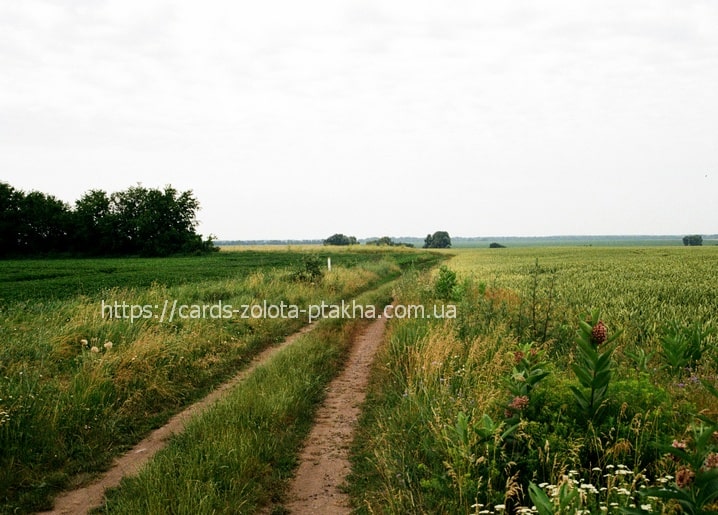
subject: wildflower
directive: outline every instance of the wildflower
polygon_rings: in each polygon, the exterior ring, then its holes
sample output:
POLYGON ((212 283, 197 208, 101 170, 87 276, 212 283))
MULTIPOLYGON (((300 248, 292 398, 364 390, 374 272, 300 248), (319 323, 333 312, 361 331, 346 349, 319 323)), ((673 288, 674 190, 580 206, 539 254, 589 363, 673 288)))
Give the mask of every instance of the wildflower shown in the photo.
POLYGON ((515 351, 514 354, 514 359, 516 364, 518 364, 521 362, 524 357, 524 353, 521 351, 515 351))
POLYGON ((672 445, 672 447, 678 449, 682 450, 686 450, 687 446, 687 442, 684 440, 679 441, 677 440, 673 440, 672 445))
POLYGON ((521 411, 525 409, 529 404, 529 400, 528 396, 515 396, 509 405, 509 408, 515 411, 521 411))
POLYGON ((676 472, 676 479, 675 477, 676 485, 680 488, 684 488, 690 485, 695 477, 694 472, 690 468, 686 466, 681 466, 676 472))
POLYGON ((497 504, 499 505, 495 505, 494 508, 495 510, 500 512, 501 511, 505 511, 505 507, 506 508, 504 504, 497 504))
POLYGON ((642 504, 640 507, 641 509, 645 511, 649 511, 649 513, 652 509, 652 505, 650 504, 642 504))
MULTIPOLYGON (((684 440, 679 441, 677 440, 673 440, 672 445, 672 447, 679 450, 684 451, 687 449, 687 442, 684 440)), ((670 455, 674 462, 675 461, 679 461, 678 457, 674 455, 670 455)))
POLYGON ((704 469, 707 470, 718 468, 718 453, 714 452, 710 452, 712 453, 709 453, 705 460, 704 465, 704 469))
POLYGON ((99 348, 96 346, 92 346, 90 350, 91 350, 91 352, 95 353, 99 353, 99 348))
POLYGON ((587 483, 583 483, 579 486, 581 490, 585 490, 591 493, 598 494, 599 492, 593 484, 587 483))
POLYGON ((104 345, 104 347, 107 351, 108 350, 112 349, 113 345, 114 344, 110 341, 106 341, 104 345))
POLYGON ((82 347, 87 347, 88 345, 88 340, 86 339, 82 339, 81 338, 80 343, 82 347))
POLYGON ((596 325, 592 328, 591 335, 592 342, 598 346, 605 342, 607 338, 607 329, 605 325, 602 320, 599 320, 596 325))

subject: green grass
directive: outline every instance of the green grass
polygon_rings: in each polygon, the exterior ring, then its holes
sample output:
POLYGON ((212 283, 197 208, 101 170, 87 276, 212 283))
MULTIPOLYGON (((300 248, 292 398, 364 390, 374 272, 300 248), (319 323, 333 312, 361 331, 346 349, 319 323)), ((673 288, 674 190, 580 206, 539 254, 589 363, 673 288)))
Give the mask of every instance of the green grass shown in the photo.
MULTIPOLYGON (((262 252, 246 254, 240 253, 207 257, 148 260, 56 260, 37 263, 33 273, 54 270, 61 282, 46 276, 49 286, 27 288, 34 280, 5 283, 14 287, 18 300, 3 303, 0 321, 0 449, 0 511, 28 511, 48 508, 53 494, 81 478, 97 473, 109 464, 113 456, 129 447, 150 429, 163 423, 169 416, 232 375, 263 347, 278 341, 307 322, 302 319, 224 319, 126 320, 109 319, 101 315, 101 300, 153 306, 175 299, 181 304, 241 304, 286 302, 301 306, 352 297, 397 277, 403 268, 436 262, 438 255, 420 252, 344 252, 333 257, 333 270, 313 282, 294 280, 307 255, 300 252, 262 252), (103 285, 93 279, 101 264, 116 266, 113 280, 103 285), (62 287, 72 283, 93 284, 86 296, 62 287)), ((10 270, 31 262, 2 262, 4 278, 11 276, 10 270)))
MULTIPOLYGON (((286 485, 297 463, 297 455, 304 437, 310 428, 316 406, 324 397, 326 385, 339 371, 358 321, 342 320, 325 320, 317 328, 294 343, 256 371, 208 411, 197 417, 135 477, 124 479, 119 488, 109 493, 107 503, 101 511, 107 513, 254 513, 258 508, 281 504, 286 485)), ((384 287, 381 291, 373 292, 371 300, 363 299, 362 304, 372 303, 385 304, 390 300, 390 288, 384 287)))
POLYGON ((383 260, 388 257, 401 267, 421 266, 437 258, 428 252, 365 250, 336 250, 320 247, 309 252, 298 250, 249 250, 222 252, 204 256, 159 258, 42 259, 0 260, 0 300, 3 304, 18 301, 39 301, 71 298, 79 295, 90 296, 101 295, 104 291, 114 288, 147 288, 157 284, 170 287, 200 282, 229 280, 248 275, 255 271, 276 268, 290 269, 300 266, 306 255, 318 256, 324 262, 331 256, 333 265, 349 267, 383 260))
MULTIPOLYGON (((354 464, 350 487, 358 513, 495 513, 523 508, 526 514, 536 502, 528 496, 530 484, 540 485, 557 514, 580 509, 618 513, 632 502, 649 506, 657 513, 676 513, 674 502, 639 497, 642 487, 664 485, 682 494, 696 494, 698 485, 677 486, 680 467, 692 466, 698 477, 718 450, 718 441, 698 439, 701 429, 718 430, 718 401, 708 389, 718 384, 718 356, 715 331, 718 327, 717 248, 579 248, 453 250, 456 256, 447 265, 458 274, 452 286, 448 272, 405 276, 396 290, 398 303, 453 303, 458 307, 455 320, 391 320, 386 344, 376 362, 371 389, 353 452, 354 464), (605 403, 601 409, 588 415, 572 388, 582 388, 577 376, 579 323, 593 310, 599 310, 610 334, 623 330, 614 344, 605 403), (689 454, 671 460, 660 446, 685 441, 689 454), (526 390, 532 372, 539 380, 526 390), (689 365, 677 368, 671 364, 682 359, 689 365)), ((717 505, 706 504, 702 509, 715 510, 717 505)))

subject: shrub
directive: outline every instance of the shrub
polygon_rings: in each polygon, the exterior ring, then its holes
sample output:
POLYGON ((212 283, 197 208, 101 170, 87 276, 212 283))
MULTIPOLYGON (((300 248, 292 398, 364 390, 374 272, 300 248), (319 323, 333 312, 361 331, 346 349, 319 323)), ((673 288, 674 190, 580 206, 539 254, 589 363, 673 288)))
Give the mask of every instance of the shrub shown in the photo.
POLYGON ((450 269, 446 266, 440 266, 439 273, 434 286, 436 298, 443 300, 452 300, 456 298, 455 291, 457 284, 456 272, 450 269))
POLYGON ((322 260, 316 255, 306 255, 291 276, 295 281, 302 282, 311 283, 313 284, 319 282, 323 277, 322 260))

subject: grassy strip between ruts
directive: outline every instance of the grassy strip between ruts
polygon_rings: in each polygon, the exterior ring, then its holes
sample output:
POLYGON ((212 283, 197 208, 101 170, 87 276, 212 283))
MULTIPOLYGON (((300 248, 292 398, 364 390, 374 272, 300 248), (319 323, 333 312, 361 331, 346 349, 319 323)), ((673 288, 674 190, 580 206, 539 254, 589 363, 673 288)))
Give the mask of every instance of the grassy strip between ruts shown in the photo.
MULTIPOLYGON (((124 479, 119 488, 108 493, 106 505, 100 511, 106 513, 251 513, 261 507, 280 500, 294 468, 302 441, 311 426, 315 409, 324 397, 325 387, 341 368, 353 336, 362 322, 358 320, 327 319, 320 322, 316 329, 299 339, 257 370, 219 402, 189 423, 184 432, 176 437, 137 476, 124 479)), ((391 300, 391 285, 385 285, 357 299, 364 304, 385 305, 391 300)))

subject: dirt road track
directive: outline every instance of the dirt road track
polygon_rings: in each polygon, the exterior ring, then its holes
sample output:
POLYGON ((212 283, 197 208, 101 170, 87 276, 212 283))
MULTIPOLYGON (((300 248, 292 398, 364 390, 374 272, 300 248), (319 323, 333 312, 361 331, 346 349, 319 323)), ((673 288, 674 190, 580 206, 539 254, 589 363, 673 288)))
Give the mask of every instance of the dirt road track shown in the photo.
POLYGON ((155 430, 128 452, 116 459, 110 469, 96 481, 88 485, 62 494, 55 499, 53 511, 44 512, 40 515, 71 515, 83 514, 103 504, 105 490, 118 486, 123 477, 136 474, 143 465, 165 446, 169 437, 182 431, 188 421, 194 416, 214 403, 230 389, 241 381, 259 365, 269 359, 273 355, 313 328, 313 326, 307 326, 285 339, 280 345, 269 347, 257 355, 247 367, 229 381, 221 385, 200 401, 190 406, 170 419, 167 424, 155 430))
POLYGON ((362 404, 365 399, 371 365, 377 350, 383 339, 386 319, 382 318, 374 321, 355 338, 346 366, 342 373, 330 383, 325 401, 318 411, 312 428, 300 457, 300 463, 291 487, 285 507, 294 515, 330 514, 335 515, 347 514, 351 512, 348 495, 342 492, 340 488, 350 470, 349 449, 362 404))
MULTIPOLYGON (((325 401, 318 411, 312 428, 300 457, 300 464, 291 486, 286 507, 294 515, 314 515, 319 513, 337 515, 350 513, 349 498, 340 488, 350 470, 349 449, 362 404, 365 398, 371 365, 384 334, 386 319, 380 318, 367 326, 355 337, 344 371, 330 383, 325 401)), ((103 504, 105 490, 118 486, 123 477, 136 474, 143 465, 165 446, 169 437, 182 431, 188 421, 222 397, 227 391, 241 381, 259 365, 313 327, 309 326, 287 338, 282 344, 268 348, 256 356, 250 365, 232 379, 219 387, 202 400, 190 406, 170 419, 167 424, 154 431, 127 453, 117 458, 109 470, 96 481, 88 485, 65 493, 56 498, 53 510, 40 515, 53 515, 84 514, 103 504)))

